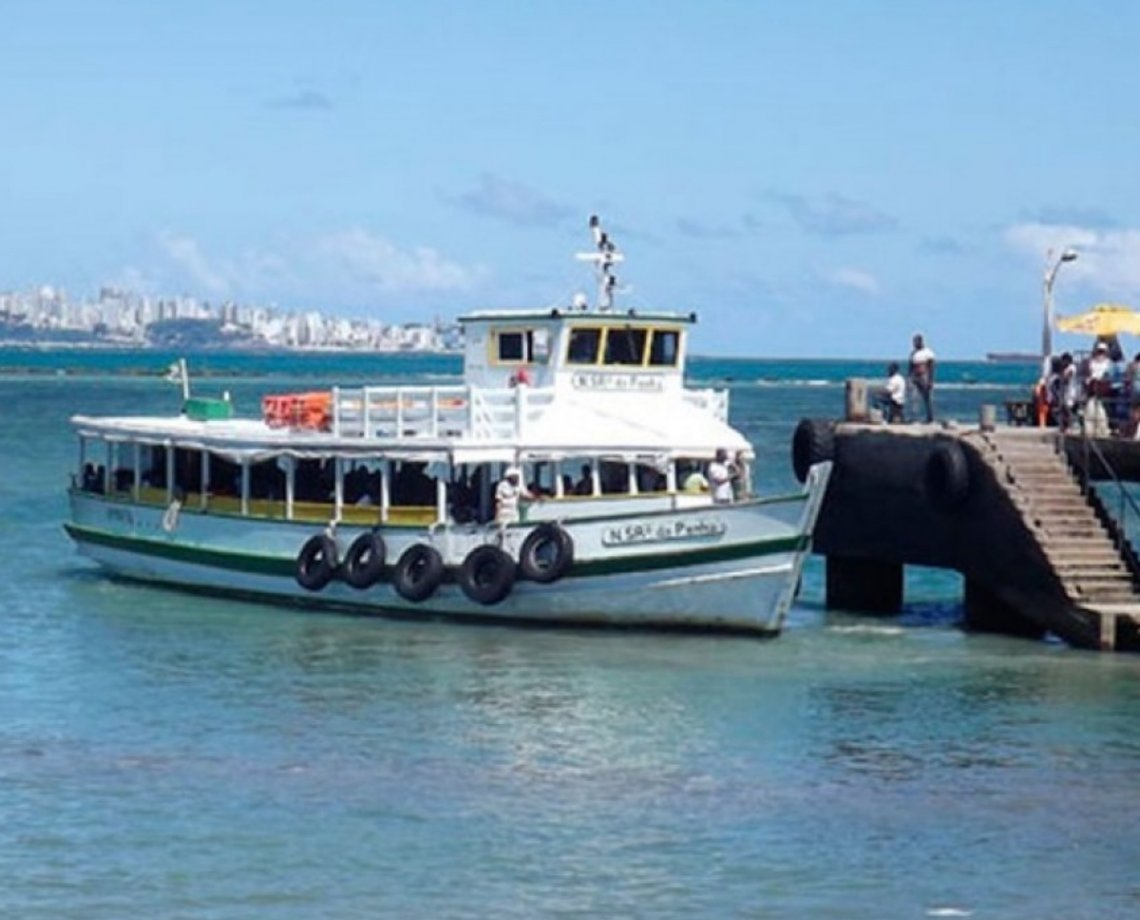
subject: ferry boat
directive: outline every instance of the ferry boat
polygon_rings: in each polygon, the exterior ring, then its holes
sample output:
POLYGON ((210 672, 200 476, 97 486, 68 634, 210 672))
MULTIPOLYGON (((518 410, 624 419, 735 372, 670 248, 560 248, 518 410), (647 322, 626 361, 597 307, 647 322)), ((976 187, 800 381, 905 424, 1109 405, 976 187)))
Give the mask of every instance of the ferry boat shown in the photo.
POLYGON ((577 257, 593 265, 599 289, 593 305, 581 293, 563 307, 481 311, 460 317, 465 343, 463 384, 447 386, 368 386, 266 396, 260 418, 237 418, 229 401, 191 397, 183 361, 181 411, 168 417, 73 417, 79 447, 66 530, 80 551, 118 576, 199 591, 398 616, 728 630, 778 634, 792 603, 831 466, 817 463, 798 492, 764 498, 751 493, 752 444, 728 423, 728 391, 684 387, 685 357, 695 314, 618 309, 615 267, 624 257, 592 217, 594 249, 577 257))

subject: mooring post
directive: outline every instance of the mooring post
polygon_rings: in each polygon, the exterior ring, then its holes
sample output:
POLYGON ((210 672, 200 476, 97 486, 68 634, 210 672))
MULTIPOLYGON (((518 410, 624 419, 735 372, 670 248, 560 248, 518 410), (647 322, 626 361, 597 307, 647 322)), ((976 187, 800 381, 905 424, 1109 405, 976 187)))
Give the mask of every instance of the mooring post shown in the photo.
POLYGON ((903 598, 903 566, 899 563, 877 560, 852 558, 829 555, 826 559, 826 603, 828 607, 886 614, 898 613, 901 609, 903 598))
POLYGON ((862 378, 850 378, 846 381, 845 392, 845 417, 847 422, 867 422, 869 417, 868 381, 862 378))

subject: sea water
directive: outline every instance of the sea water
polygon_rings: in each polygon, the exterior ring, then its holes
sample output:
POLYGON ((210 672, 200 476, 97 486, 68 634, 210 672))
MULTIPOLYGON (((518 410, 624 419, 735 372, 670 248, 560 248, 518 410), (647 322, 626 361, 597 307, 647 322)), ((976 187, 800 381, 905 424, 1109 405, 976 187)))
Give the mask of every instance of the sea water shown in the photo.
MULTIPOLYGON (((61 529, 77 449, 67 421, 73 413, 167 412, 177 407, 178 391, 151 374, 169 362, 152 354, 0 352, 0 751, 0 916, 13 918, 622 917, 814 917, 1122 918, 1139 916, 1140 657, 1072 651, 1063 645, 965 633, 960 626, 960 582, 933 569, 909 571, 904 615, 881 620, 823 608, 822 562, 812 559, 785 634, 773 641, 619 631, 475 626, 299 612, 262 604, 199 597, 110 579, 77 555, 61 529)), ((881 374, 877 364, 695 361, 690 383, 730 387, 732 420, 758 446, 757 486, 768 493, 792 487, 789 438, 798 418, 839 414, 845 376, 881 374)), ((202 396, 230 390, 240 412, 255 412, 262 394, 327 382, 457 379, 456 358, 192 356, 202 396)), ((939 413, 973 421, 979 404, 1022 395, 1032 368, 945 364, 936 394, 939 413)))

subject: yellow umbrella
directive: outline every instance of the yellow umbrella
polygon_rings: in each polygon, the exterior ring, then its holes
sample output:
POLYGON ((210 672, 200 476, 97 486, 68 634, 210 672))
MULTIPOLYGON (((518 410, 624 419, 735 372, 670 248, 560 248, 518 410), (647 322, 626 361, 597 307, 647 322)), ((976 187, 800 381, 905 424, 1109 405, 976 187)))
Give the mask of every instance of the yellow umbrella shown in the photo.
POLYGON ((1099 337, 1108 337, 1123 333, 1140 335, 1140 313, 1124 305, 1103 303, 1096 305, 1081 313, 1065 317, 1058 317, 1056 324, 1058 331, 1088 334, 1099 337))

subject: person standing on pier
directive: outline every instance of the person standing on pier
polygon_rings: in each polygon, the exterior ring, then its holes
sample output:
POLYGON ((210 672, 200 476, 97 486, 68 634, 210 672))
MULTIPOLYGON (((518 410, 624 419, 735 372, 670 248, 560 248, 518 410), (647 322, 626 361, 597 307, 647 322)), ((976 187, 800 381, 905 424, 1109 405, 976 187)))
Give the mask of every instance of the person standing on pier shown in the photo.
POLYGON ((932 393, 934 382, 935 354, 933 350, 926 345, 922 334, 915 334, 912 340, 913 348, 910 358, 910 379, 914 389, 921 398, 927 424, 933 421, 933 398, 932 393))

